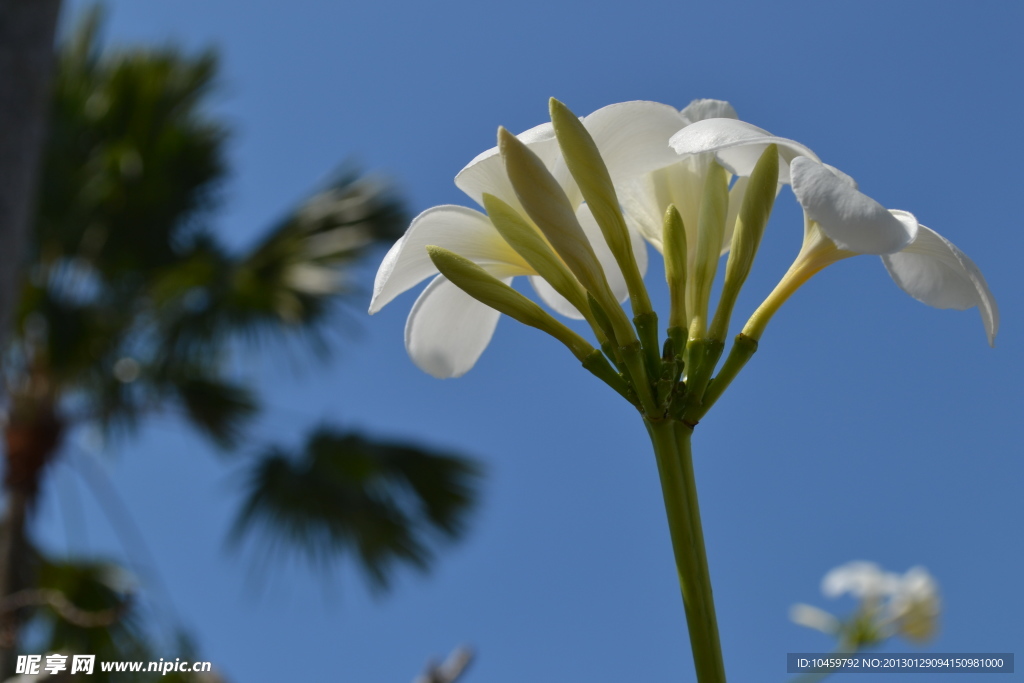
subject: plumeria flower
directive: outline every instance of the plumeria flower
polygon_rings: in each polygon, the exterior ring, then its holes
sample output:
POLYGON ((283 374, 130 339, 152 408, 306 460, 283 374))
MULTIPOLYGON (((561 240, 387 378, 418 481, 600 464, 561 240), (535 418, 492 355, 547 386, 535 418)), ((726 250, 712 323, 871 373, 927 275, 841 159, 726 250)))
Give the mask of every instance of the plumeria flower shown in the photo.
MULTIPOLYGON (((633 125, 659 133, 649 136, 650 146, 638 146, 634 153, 645 162, 644 172, 636 172, 615 187, 628 223, 660 252, 665 254, 671 290, 674 296, 669 322, 670 329, 686 331, 689 335, 717 337, 726 334, 731 305, 726 304, 714 329, 708 329, 709 317, 708 304, 719 257, 731 251, 734 231, 741 208, 748 197, 752 172, 765 149, 774 144, 779 158, 777 179, 771 181, 776 191, 789 179, 788 162, 796 156, 814 154, 809 149, 793 141, 777 137, 737 119, 735 109, 727 102, 716 100, 695 100, 678 114, 666 106, 657 119, 635 121, 633 125), (665 156, 664 129, 671 121, 680 129, 669 133, 669 141, 694 148, 683 154, 665 156), (666 246, 666 211, 672 206, 679 222, 673 222, 671 244, 666 246), (710 222, 702 226, 704 212, 710 222)), ((736 286, 740 286, 747 275, 738 276, 741 268, 734 273, 736 286)), ((676 346, 686 344, 680 333, 675 333, 676 346)), ((757 194, 761 201, 774 201, 761 197, 765 188, 758 187, 757 194)))
MULTIPOLYGON (((449 205, 430 208, 415 218, 406 234, 388 252, 377 273, 369 313, 375 313, 394 298, 431 276, 435 277, 414 304, 406 325, 406 348, 417 366, 436 377, 457 377, 469 370, 489 343, 499 317, 498 313, 471 298, 438 274, 424 247, 435 244, 472 260, 507 283, 516 275, 527 275, 541 299, 556 312, 580 320, 581 314, 545 280, 537 275, 501 237, 484 213, 464 207, 449 205)), ((647 256, 643 237, 660 249, 662 214, 670 201, 684 208, 695 227, 702 182, 693 187, 702 162, 682 160, 666 143, 681 128, 708 117, 736 116, 729 103, 716 100, 697 100, 681 111, 667 105, 642 100, 608 105, 581 119, 602 154, 633 229, 633 250, 642 273, 646 268, 647 256)), ((544 123, 516 136, 543 160, 577 210, 577 218, 590 239, 615 294, 624 301, 627 293, 625 282, 561 155, 551 123, 544 123)), ((524 214, 496 147, 477 156, 455 178, 456 185, 481 206, 484 194, 493 195, 524 214)))
POLYGON ((888 210, 860 191, 854 180, 834 167, 821 163, 814 154, 798 143, 775 137, 749 124, 728 119, 709 119, 683 129, 671 139, 672 148, 684 155, 715 153, 722 164, 741 176, 749 173, 753 163, 768 144, 779 144, 780 159, 786 162, 788 173, 780 172, 780 182, 789 181, 806 217, 804 243, 799 256, 780 284, 753 316, 744 333, 758 339, 771 316, 792 293, 815 273, 831 263, 858 254, 878 254, 894 281, 911 296, 933 307, 964 310, 975 306, 979 308, 989 343, 993 345, 999 322, 998 308, 984 278, 973 261, 948 240, 918 222, 912 214, 904 211, 888 210))
MULTIPOLYGON (((736 118, 736 111, 727 101, 698 98, 681 111, 667 105, 650 102, 645 110, 634 112, 631 119, 609 131, 588 125, 602 154, 609 147, 607 138, 613 135, 630 140, 632 164, 613 178, 625 215, 631 226, 659 251, 663 251, 662 237, 663 217, 668 206, 673 204, 680 213, 687 231, 688 251, 692 259, 695 249, 697 217, 703 191, 705 173, 712 154, 681 157, 666 146, 666 141, 681 129, 710 118, 736 118)), ((730 197, 730 212, 734 218, 742 192, 742 186, 736 186, 730 197)), ((619 105, 612 105, 594 113, 612 114, 619 105)))
POLYGON ((888 620, 893 623, 900 634, 911 640, 924 641, 931 639, 936 631, 938 618, 941 610, 941 603, 938 593, 937 583, 925 568, 918 566, 910 569, 899 580, 888 606, 888 620))
POLYGON ((790 611, 790 619, 798 624, 838 637, 841 649, 852 652, 863 646, 875 644, 897 634, 918 642, 930 639, 935 633, 941 608, 937 583, 924 567, 912 567, 903 575, 882 570, 876 563, 855 561, 830 570, 823 579, 821 589, 826 597, 835 598, 848 594, 860 601, 856 612, 845 621, 819 608, 803 604, 794 605, 790 611))
MULTIPOLYGON (((473 366, 491 339, 500 314, 481 304, 440 276, 424 248, 437 245, 474 261, 492 275, 509 284, 514 276, 527 275, 541 299, 557 312, 574 319, 583 316, 542 278, 505 242, 483 212, 459 206, 447 205, 430 208, 415 218, 404 236, 390 249, 377 273, 369 313, 375 313, 398 295, 434 275, 414 305, 407 321, 405 339, 410 358, 424 371, 441 378, 461 376, 473 366)), ((582 120, 597 142, 609 171, 617 185, 658 165, 670 164, 675 155, 667 146, 668 137, 682 124, 678 110, 652 102, 628 102, 604 107, 582 120), (640 155, 636 150, 652 150, 640 155)), ((627 295, 626 283, 599 228, 562 159, 551 123, 542 124, 517 136, 544 162, 576 209, 576 215, 603 266, 613 293, 623 302, 627 295)), ((455 178, 456 185, 480 205, 487 193, 525 214, 506 173, 497 146, 477 156, 455 178)), ((641 273, 646 270, 647 255, 641 235, 631 234, 634 253, 641 273)))

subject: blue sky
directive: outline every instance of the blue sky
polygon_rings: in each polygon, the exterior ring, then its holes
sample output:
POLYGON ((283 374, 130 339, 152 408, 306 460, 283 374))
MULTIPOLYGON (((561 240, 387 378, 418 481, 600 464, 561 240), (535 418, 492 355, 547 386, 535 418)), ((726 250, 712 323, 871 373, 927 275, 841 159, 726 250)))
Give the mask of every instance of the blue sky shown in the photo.
MULTIPOLYGON (((683 106, 696 97, 727 98, 745 120, 808 145, 886 206, 905 209, 961 247, 981 267, 1001 307, 1002 325, 995 350, 988 348, 977 312, 937 311, 914 301, 895 286, 876 257, 857 257, 828 268, 786 304, 768 328, 757 356, 698 429, 694 442, 697 476, 727 667, 731 680, 785 681, 785 653, 829 649, 828 638, 787 622, 788 605, 803 601, 844 612, 853 604, 821 598, 818 583, 828 568, 862 558, 899 571, 923 564, 940 580, 944 599, 943 629, 928 651, 1011 652, 1024 641, 1021 444, 1021 218, 1022 96, 1018 80, 1024 12, 1016 3, 608 2, 273 2, 109 1, 111 44, 175 42, 188 48, 217 47, 224 63, 217 109, 234 127, 231 181, 218 222, 231 244, 243 245, 347 157, 395 179, 415 212, 442 203, 471 203, 451 182, 458 169, 493 143, 498 124, 517 132, 544 121, 549 95, 584 114, 611 102, 643 98, 683 106)), ((438 381, 417 370, 404 353, 401 330, 415 294, 405 294, 340 342, 327 370, 274 348, 252 355, 242 367, 266 391, 273 408, 257 430, 258 441, 295 442, 296 429, 328 419, 375 434, 415 439, 478 457, 489 469, 483 503, 466 541, 445 551, 431 576, 404 573, 391 596, 373 599, 349 566, 327 578, 283 564, 260 589, 247 582, 249 565, 222 544, 238 493, 237 469, 168 417, 101 458, 153 557, 122 543, 70 462, 86 458, 78 451, 56 470, 39 529, 52 546, 157 565, 164 589, 153 590, 162 621, 178 619, 196 635, 205 656, 239 683, 306 679, 369 683, 411 680, 426 660, 468 642, 480 655, 467 682, 694 679, 653 456, 637 415, 546 336, 504 319, 476 368, 459 380, 438 381)), ((780 277, 800 246, 800 218, 792 193, 784 190, 735 318, 745 319, 780 277)), ((668 313, 659 266, 647 278, 657 308, 668 313)), ((375 264, 360 275, 368 289, 375 264)), ((889 651, 914 651, 898 640, 889 651)))

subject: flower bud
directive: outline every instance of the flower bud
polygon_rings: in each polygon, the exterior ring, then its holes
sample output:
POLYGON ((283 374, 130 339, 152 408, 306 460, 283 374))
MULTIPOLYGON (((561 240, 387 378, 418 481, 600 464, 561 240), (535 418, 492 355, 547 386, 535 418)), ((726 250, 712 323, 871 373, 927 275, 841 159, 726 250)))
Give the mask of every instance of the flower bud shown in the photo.
POLYGON ((606 309, 615 330, 615 342, 622 347, 636 339, 632 326, 619 305, 607 282, 603 269, 585 233, 577 220, 572 206, 562 188, 541 160, 524 144, 504 128, 500 128, 498 133, 499 147, 510 182, 526 212, 543 233, 552 247, 583 286, 606 309))
POLYGON ((749 179, 733 232, 722 293, 709 334, 711 338, 723 340, 727 333, 732 311, 739 293, 749 273, 773 207, 778 187, 779 162, 777 145, 771 143, 763 152, 749 179))
POLYGON ((587 299, 587 295, 580 284, 554 252, 543 236, 517 211, 499 198, 485 193, 483 197, 483 203, 491 222, 505 241, 543 278, 561 295, 571 303, 586 318, 590 318, 591 314, 587 299))
POLYGON ((691 318, 690 338, 702 338, 706 333, 708 302, 722 248, 725 222, 729 207, 728 174, 717 161, 711 161, 706 171, 704 189, 698 216, 696 253, 693 264, 692 272, 688 273, 689 281, 687 289, 686 309, 691 318))
POLYGON ((595 142, 579 118, 557 99, 551 98, 549 102, 550 115, 558 142, 567 166, 590 209, 625 279, 634 308, 637 315, 651 311, 649 299, 636 262, 628 229, 620 207, 611 177, 595 142))
MULTIPOLYGON (((663 244, 666 278, 670 295, 671 307, 668 327, 685 330, 688 325, 685 302, 687 263, 687 248, 685 227, 681 216, 675 205, 670 204, 665 213, 663 223, 663 244)), ((681 351, 682 344, 676 339, 677 349, 681 351)))
POLYGON ((473 262, 441 247, 431 245, 426 247, 430 258, 443 276, 476 300, 527 325, 548 333, 566 345, 582 363, 594 352, 594 348, 578 335, 556 320, 539 306, 473 262))

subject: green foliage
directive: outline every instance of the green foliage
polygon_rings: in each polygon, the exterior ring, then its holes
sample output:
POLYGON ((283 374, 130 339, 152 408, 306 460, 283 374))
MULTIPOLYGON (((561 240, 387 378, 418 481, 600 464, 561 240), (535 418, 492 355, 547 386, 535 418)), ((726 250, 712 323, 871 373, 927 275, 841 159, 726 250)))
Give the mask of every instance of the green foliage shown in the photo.
POLYGON ((74 563, 43 560, 38 570, 37 584, 40 589, 59 597, 51 602, 43 602, 35 608, 40 620, 41 646, 48 652, 61 651, 96 654, 98 659, 117 660, 131 656, 143 648, 145 640, 138 632, 138 620, 134 614, 132 581, 127 573, 117 565, 95 562, 74 563))
POLYGON ((87 679, 96 683, 153 683, 157 682, 212 683, 220 679, 208 674, 204 676, 181 672, 168 672, 166 676, 158 672, 102 672, 100 662, 154 662, 161 659, 173 661, 176 656, 191 663, 200 658, 186 637, 179 635, 176 642, 158 650, 154 649, 154 635, 146 631, 146 621, 138 604, 134 577, 117 565, 101 562, 68 562, 39 558, 35 604, 27 609, 34 620, 33 635, 27 651, 39 653, 84 653, 96 655, 94 671, 87 679))
POLYGON ((270 552, 282 549, 300 553, 314 563, 325 564, 345 555, 355 556, 374 588, 387 589, 395 566, 404 562, 426 569, 437 541, 458 538, 475 503, 480 471, 472 462, 458 457, 436 453, 408 444, 370 440, 362 436, 323 427, 311 434, 299 452, 293 454, 275 446, 262 454, 250 468, 247 495, 232 534, 237 542, 247 533, 261 532, 270 552))
MULTIPOLYGON (((344 275, 369 249, 399 237, 408 221, 403 205, 388 185, 346 169, 279 219, 248 250, 229 250, 208 226, 226 175, 227 128, 209 113, 209 101, 217 86, 217 61, 214 53, 186 54, 170 47, 100 51, 101 13, 93 9, 61 48, 38 207, 13 338, 3 358, 3 375, 10 398, 6 435, 17 434, 20 451, 7 450, 8 471, 25 472, 26 490, 35 495, 64 435, 82 422, 110 430, 133 428, 152 413, 172 411, 223 449, 244 445, 247 425, 261 410, 259 395, 233 373, 243 341, 319 340, 329 325, 336 324, 335 305, 359 293, 344 275)), ((475 499, 478 472, 468 460, 320 428, 297 458, 271 449, 252 471, 252 485, 236 523, 236 535, 260 526, 269 538, 317 564, 352 550, 376 590, 386 587, 399 564, 427 568, 438 541, 459 537, 475 499)), ((19 613, 42 650, 97 654, 97 660, 155 660, 153 644, 122 573, 110 565, 36 560, 35 555, 0 559, 37 570, 26 575, 19 613)), ((121 672, 117 681, 151 681, 154 677, 121 672)), ((187 680, 173 672, 160 681, 187 680)))
POLYGON ((208 100, 215 90, 217 61, 212 52, 189 56, 171 48, 101 52, 97 38, 101 14, 90 12, 61 52, 38 213, 14 341, 4 369, 18 405, 40 400, 57 403, 76 398, 104 427, 134 426, 142 415, 178 404, 194 426, 222 447, 235 446, 247 420, 259 409, 257 397, 229 379, 229 364, 235 339, 273 339, 316 333, 328 322, 333 305, 352 292, 343 271, 371 247, 401 234, 406 212, 389 187, 349 170, 299 204, 249 249, 235 254, 222 245, 206 225, 225 176, 226 128, 208 114, 208 100))

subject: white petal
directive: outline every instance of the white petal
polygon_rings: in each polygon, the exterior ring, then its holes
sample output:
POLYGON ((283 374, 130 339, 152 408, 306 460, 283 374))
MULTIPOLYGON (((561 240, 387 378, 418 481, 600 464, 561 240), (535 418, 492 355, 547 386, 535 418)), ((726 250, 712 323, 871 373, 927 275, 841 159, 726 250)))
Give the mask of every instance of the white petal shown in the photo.
POLYGON ((538 295, 551 309, 564 316, 573 319, 583 319, 583 315, 566 299, 560 294, 543 278, 539 276, 530 276, 530 281, 538 295))
POLYGON ((532 272, 521 258, 503 239, 484 214, 461 206, 443 205, 426 210, 414 219, 404 236, 389 250, 377 272, 369 313, 374 314, 395 297, 437 272, 425 249, 426 245, 438 245, 479 263, 502 262, 519 266, 524 273, 532 272))
POLYGON ((630 234, 631 244, 634 256, 639 272, 641 276, 645 275, 648 266, 649 258, 646 243, 643 236, 636 230, 630 229, 630 234))
POLYGON ((859 186, 855 179, 839 169, 829 164, 823 164, 826 168, 841 180, 852 188, 858 191, 859 186))
POLYGON ((805 157, 798 157, 791 165, 793 190, 809 218, 819 224, 823 232, 842 249, 863 254, 885 254, 899 251, 911 243, 917 231, 917 221, 909 214, 895 215, 850 185, 849 176, 838 176, 829 167, 805 157))
POLYGON ((703 120, 713 118, 725 118, 738 119, 738 115, 730 103, 726 101, 711 99, 695 99, 681 111, 685 126, 703 120))
POLYGON ((618 196, 630 230, 644 236, 659 252, 663 251, 662 238, 662 227, 663 217, 658 209, 663 198, 658 190, 667 190, 670 186, 666 183, 659 182, 672 167, 666 167, 645 176, 617 190, 618 196))
POLYGON ((669 144, 679 154, 715 153, 721 163, 737 176, 749 176, 765 148, 770 144, 778 144, 780 159, 779 182, 789 182, 789 165, 793 159, 802 156, 817 160, 818 158, 810 149, 795 141, 774 136, 762 129, 745 122, 728 118, 715 118, 699 121, 682 129, 671 138, 669 144))
POLYGON ((795 604, 790 608, 789 617, 794 623, 832 635, 838 633, 841 628, 841 623, 835 616, 816 607, 804 604, 795 604))
POLYGON ((883 261, 893 279, 902 289, 915 298, 933 307, 963 310, 978 305, 990 345, 994 345, 994 340, 999 324, 999 312, 994 298, 983 276, 975 263, 953 244, 937 233, 921 224, 913 242, 900 252, 882 256, 883 261))
MULTIPOLYGON (((419 368, 437 378, 459 377, 472 368, 490 341, 501 313, 472 298, 439 274, 424 290, 415 303, 408 317, 405 330, 405 343, 408 354, 419 368)), ((511 276, 502 279, 507 284, 511 282, 511 276)))
POLYGON ((938 583, 923 566, 915 566, 910 569, 901 577, 899 586, 894 598, 910 601, 920 601, 936 599, 938 595, 938 583))
MULTIPOLYGON (((497 145, 477 156, 458 173, 455 179, 455 184, 481 206, 484 193, 492 194, 522 212, 521 205, 508 178, 497 145)), ((553 173, 574 205, 579 202, 579 192, 564 163, 559 163, 560 153, 552 124, 548 121, 515 136, 526 144, 545 164, 553 173)))
POLYGON ((630 182, 638 176, 678 161, 678 157, 668 146, 668 139, 686 123, 679 112, 669 105, 648 101, 631 101, 606 106, 585 117, 583 123, 594 139, 616 186, 630 182))
POLYGON ((686 227, 688 252, 692 263, 696 247, 696 228, 706 169, 703 157, 690 156, 679 159, 673 164, 655 171, 622 188, 619 195, 628 223, 643 235, 657 250, 662 251, 662 226, 664 213, 669 204, 674 204, 681 215, 686 227))
POLYGON ((853 561, 829 571, 823 579, 821 588, 824 595, 833 598, 848 593, 856 597, 861 598, 868 596, 878 596, 890 595, 896 591, 899 585, 899 576, 882 570, 876 563, 861 561, 853 561))

